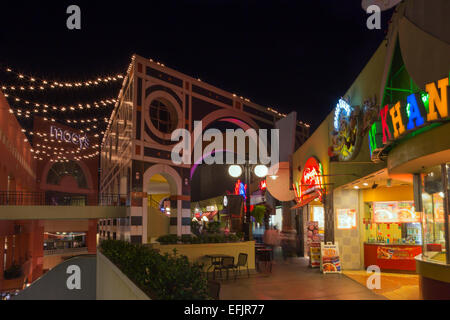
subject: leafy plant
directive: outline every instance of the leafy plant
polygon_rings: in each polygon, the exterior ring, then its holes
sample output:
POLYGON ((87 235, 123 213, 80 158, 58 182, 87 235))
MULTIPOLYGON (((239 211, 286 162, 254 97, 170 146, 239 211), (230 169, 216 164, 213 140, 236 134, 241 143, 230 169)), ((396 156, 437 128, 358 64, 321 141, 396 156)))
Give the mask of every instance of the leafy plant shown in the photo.
POLYGON ((178 255, 175 249, 173 254, 167 254, 162 255, 150 248, 145 246, 132 244, 124 241, 112 240, 103 240, 100 245, 101 252, 121 270, 124 274, 153 299, 172 300, 204 300, 209 298, 207 287, 207 280, 202 270, 203 265, 196 263, 190 263, 186 256, 178 255))
POLYGON ((192 220, 191 223, 191 232, 197 236, 201 235, 200 234, 200 229, 201 225, 198 221, 194 220, 192 220))
POLYGON ((206 229, 208 233, 220 233, 221 223, 217 221, 213 221, 208 223, 206 229))
POLYGON ((181 237, 181 242, 184 244, 192 243, 192 241, 193 237, 189 234, 183 234, 181 237))
POLYGON ((182 240, 176 235, 171 234, 167 235, 164 235, 157 238, 157 241, 164 245, 171 244, 177 244, 179 240, 182 240))
POLYGON ((256 222, 262 224, 263 222, 266 211, 266 207, 263 205, 256 205, 251 213, 251 214, 255 219, 256 222))

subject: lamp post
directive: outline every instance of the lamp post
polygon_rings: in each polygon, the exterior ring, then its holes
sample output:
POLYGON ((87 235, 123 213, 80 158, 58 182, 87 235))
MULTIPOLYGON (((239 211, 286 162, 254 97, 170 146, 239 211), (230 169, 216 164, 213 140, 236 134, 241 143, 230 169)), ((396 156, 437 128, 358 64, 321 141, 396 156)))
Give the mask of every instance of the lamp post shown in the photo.
POLYGON ((243 226, 245 235, 244 238, 246 241, 252 240, 251 223, 250 206, 251 205, 250 198, 250 188, 252 172, 252 168, 255 175, 260 178, 267 176, 268 172, 267 166, 263 165, 256 165, 246 162, 242 165, 231 165, 228 170, 229 175, 235 178, 237 178, 244 174, 244 186, 247 185, 247 187, 245 190, 245 205, 246 209, 243 226))

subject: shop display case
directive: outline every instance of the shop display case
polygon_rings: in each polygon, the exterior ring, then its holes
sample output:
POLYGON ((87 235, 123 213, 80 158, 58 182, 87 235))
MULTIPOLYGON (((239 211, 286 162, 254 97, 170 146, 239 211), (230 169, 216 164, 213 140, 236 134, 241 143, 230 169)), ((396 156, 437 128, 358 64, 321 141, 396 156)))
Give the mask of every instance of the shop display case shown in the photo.
POLYGON ((384 202, 371 202, 365 204, 365 210, 364 221, 365 229, 364 262, 366 268, 371 265, 375 265, 379 266, 381 270, 392 270, 415 271, 415 262, 414 258, 422 252, 422 236, 420 218, 420 213, 416 212, 413 201, 386 201, 384 202))
MULTIPOLYGON (((423 216, 422 220, 424 235, 423 258, 433 260, 439 262, 448 263, 447 258, 448 241, 446 241, 446 233, 448 233, 448 219, 445 219, 445 205, 444 207, 445 195, 443 173, 442 166, 435 166, 425 171, 421 176, 421 192, 423 216)), ((446 171, 448 176, 448 171, 447 166, 444 166, 446 171)))
POLYGON ((423 232, 424 236, 423 250, 423 254, 416 257, 417 272, 419 275, 419 280, 421 295, 422 299, 450 299, 450 264, 449 243, 449 196, 450 190, 448 181, 450 177, 450 168, 449 164, 443 164, 433 167, 424 169, 417 180, 417 190, 419 191, 421 204, 423 212, 422 217, 423 232))

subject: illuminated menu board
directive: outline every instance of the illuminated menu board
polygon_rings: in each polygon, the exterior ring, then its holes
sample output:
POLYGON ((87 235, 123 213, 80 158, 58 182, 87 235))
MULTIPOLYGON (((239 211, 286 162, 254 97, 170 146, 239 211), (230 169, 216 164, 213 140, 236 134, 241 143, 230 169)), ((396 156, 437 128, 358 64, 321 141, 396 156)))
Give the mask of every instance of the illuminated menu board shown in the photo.
POLYGON ((356 229, 356 210, 352 209, 336 209, 337 223, 337 229, 356 229))
POLYGON ((414 205, 414 201, 392 201, 390 202, 373 202, 373 222, 378 223, 401 223, 420 222, 420 214, 417 212, 415 212, 414 205))

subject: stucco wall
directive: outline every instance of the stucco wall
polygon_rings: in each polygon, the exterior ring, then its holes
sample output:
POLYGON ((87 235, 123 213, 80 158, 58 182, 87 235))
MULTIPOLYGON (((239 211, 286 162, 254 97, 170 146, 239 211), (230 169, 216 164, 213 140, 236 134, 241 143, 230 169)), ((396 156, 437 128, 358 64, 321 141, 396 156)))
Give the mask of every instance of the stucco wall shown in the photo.
POLYGON ((357 225, 356 229, 337 229, 337 225, 335 223, 335 241, 338 242, 342 267, 345 270, 360 269, 362 265, 361 256, 362 251, 360 237, 360 232, 363 233, 363 227, 360 222, 361 218, 361 214, 359 196, 359 191, 355 190, 344 190, 340 189, 334 191, 334 209, 335 213, 339 209, 352 209, 356 210, 356 217, 357 225))

